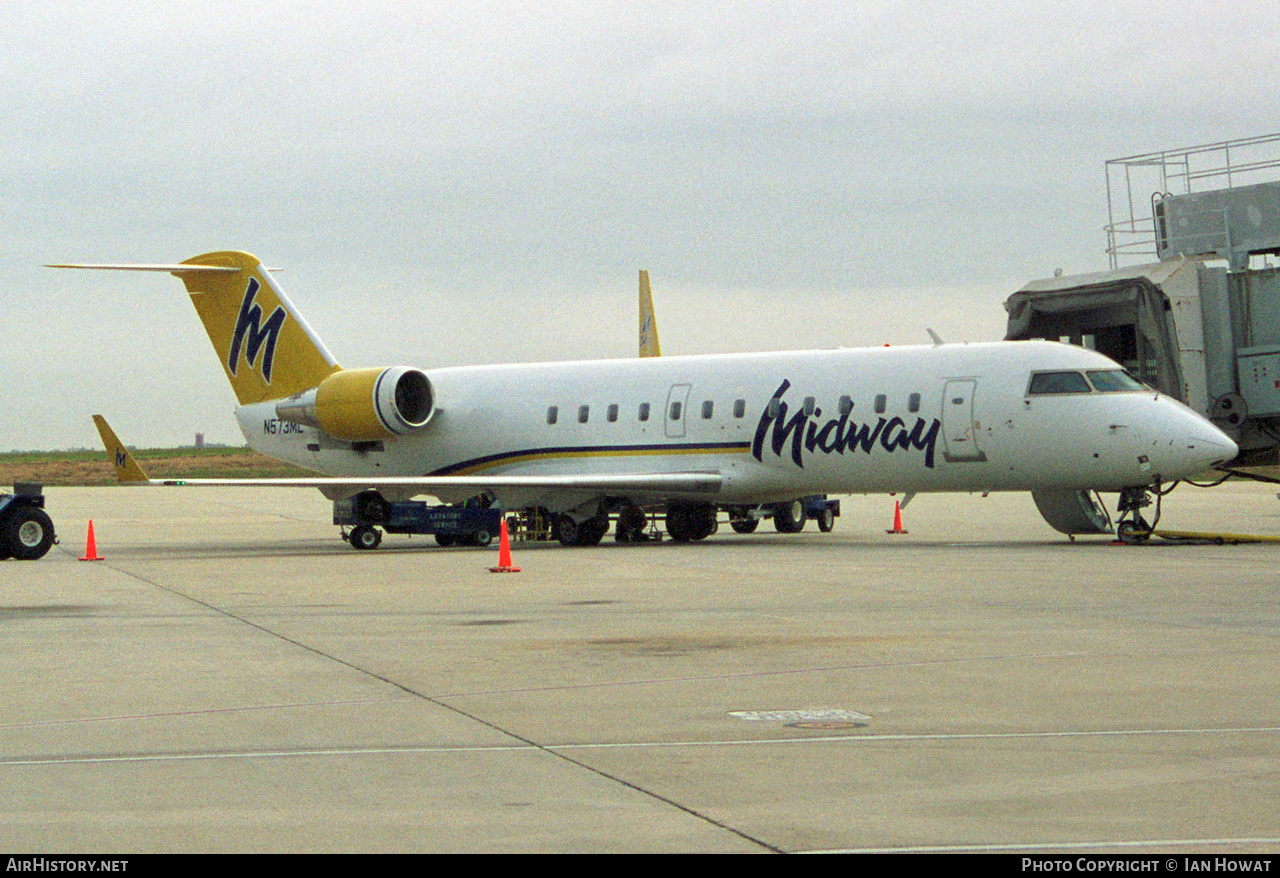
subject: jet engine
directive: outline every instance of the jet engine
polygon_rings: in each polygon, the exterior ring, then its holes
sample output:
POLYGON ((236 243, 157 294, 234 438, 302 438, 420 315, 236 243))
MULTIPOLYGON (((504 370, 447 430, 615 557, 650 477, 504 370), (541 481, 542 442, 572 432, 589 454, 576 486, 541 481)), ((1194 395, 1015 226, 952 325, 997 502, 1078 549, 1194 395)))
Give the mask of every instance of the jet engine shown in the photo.
POLYGON ((356 442, 381 440, 397 435, 403 435, 426 426, 434 412, 434 393, 428 377, 417 368, 399 367, 341 370, 325 378, 318 386, 276 403, 276 414, 282 420, 318 427, 337 439, 356 442))

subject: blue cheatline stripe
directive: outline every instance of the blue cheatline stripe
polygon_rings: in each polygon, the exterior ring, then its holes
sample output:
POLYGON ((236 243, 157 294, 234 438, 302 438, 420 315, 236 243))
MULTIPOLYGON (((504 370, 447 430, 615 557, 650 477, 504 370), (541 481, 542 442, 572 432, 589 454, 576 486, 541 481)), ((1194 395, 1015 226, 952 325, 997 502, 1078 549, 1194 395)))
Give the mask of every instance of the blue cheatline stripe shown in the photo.
POLYGON ((426 474, 430 476, 465 475, 477 473, 494 467, 539 460, 602 457, 662 456, 669 455, 692 455, 704 453, 750 453, 750 442, 720 442, 716 443, 698 443, 631 445, 571 446, 519 450, 476 458, 449 465, 426 474))

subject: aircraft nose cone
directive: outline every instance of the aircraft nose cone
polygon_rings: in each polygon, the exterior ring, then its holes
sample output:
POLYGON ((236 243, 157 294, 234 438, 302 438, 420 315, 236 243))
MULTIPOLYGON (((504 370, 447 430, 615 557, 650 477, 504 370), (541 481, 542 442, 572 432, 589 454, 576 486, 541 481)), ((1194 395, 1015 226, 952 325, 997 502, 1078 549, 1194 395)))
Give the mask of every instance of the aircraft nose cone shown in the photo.
POLYGON ((1206 468, 1222 465, 1234 459, 1238 453, 1238 445, 1225 434, 1215 429, 1217 436, 1193 435, 1188 442, 1188 450, 1194 452, 1194 456, 1197 462, 1204 462, 1206 468))

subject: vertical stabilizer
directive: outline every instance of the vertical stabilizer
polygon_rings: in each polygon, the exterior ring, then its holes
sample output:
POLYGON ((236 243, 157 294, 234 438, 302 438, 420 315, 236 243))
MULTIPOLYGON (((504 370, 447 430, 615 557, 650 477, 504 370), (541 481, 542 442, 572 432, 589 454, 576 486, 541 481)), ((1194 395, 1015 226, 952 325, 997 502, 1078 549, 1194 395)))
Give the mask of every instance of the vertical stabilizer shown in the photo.
POLYGON ((144 483, 150 481, 148 477, 125 446, 119 440, 102 415, 94 414, 92 418, 98 430, 105 449, 112 460, 117 480, 122 483, 144 483))
POLYGON ((241 405, 288 397, 318 385, 324 378, 340 369, 333 358, 256 257, 244 252, 222 251, 202 255, 186 260, 172 272, 183 281, 241 405), (212 267, 222 270, 210 271, 201 268, 212 267))
POLYGON ((661 355, 649 277, 647 270, 639 270, 639 357, 656 357, 661 355))

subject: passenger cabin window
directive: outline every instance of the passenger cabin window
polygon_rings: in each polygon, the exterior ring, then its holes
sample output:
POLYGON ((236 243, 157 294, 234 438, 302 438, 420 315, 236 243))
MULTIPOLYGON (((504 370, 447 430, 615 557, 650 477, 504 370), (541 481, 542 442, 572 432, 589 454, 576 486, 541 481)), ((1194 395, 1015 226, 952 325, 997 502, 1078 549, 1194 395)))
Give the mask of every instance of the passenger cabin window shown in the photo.
POLYGON ((1090 386, 1081 373, 1073 371, 1058 371, 1054 372, 1041 372, 1032 374, 1028 390, 1028 395, 1072 394, 1092 392, 1090 386))
POLYGON ((579 407, 578 414, 578 422, 584 424, 588 422, 589 418, 589 405, 583 405, 579 407))
POLYGON ((1140 381, 1124 370, 1094 370, 1087 373, 1089 379, 1096 391, 1104 393, 1121 392, 1149 391, 1150 389, 1140 381))
POLYGON ((734 405, 733 412, 734 418, 739 419, 743 418, 745 415, 745 399, 736 399, 734 405))
POLYGON ((853 402, 850 396, 844 395, 839 398, 838 407, 839 416, 847 416, 852 412, 853 406, 853 402))
POLYGON ((677 401, 673 401, 670 406, 670 420, 677 421, 681 419, 682 409, 681 402, 677 401))
POLYGON ((918 413, 920 409, 921 397, 920 393, 911 393, 908 398, 908 411, 911 413, 918 413))
POLYGON ((707 400, 702 403, 701 415, 703 419, 711 419, 713 415, 714 405, 713 401, 707 400))
POLYGON ((607 420, 610 422, 616 422, 618 419, 618 414, 619 408, 617 404, 609 404, 607 411, 607 420))
POLYGON ((885 394, 880 394, 875 397, 874 405, 874 409, 877 414, 881 414, 885 412, 887 407, 887 398, 885 394))
POLYGON ((767 408, 768 418, 775 419, 779 417, 781 409, 781 400, 776 397, 772 397, 769 402, 767 408))
POLYGON ((558 418, 558 406, 550 406, 547 411, 547 425, 555 425, 558 418))
POLYGON ((816 406, 816 399, 812 396, 808 396, 804 398, 803 405, 803 409, 806 416, 813 416, 816 406))
POLYGON ((650 413, 650 404, 646 402, 639 405, 638 414, 638 421, 645 422, 649 419, 650 413))

